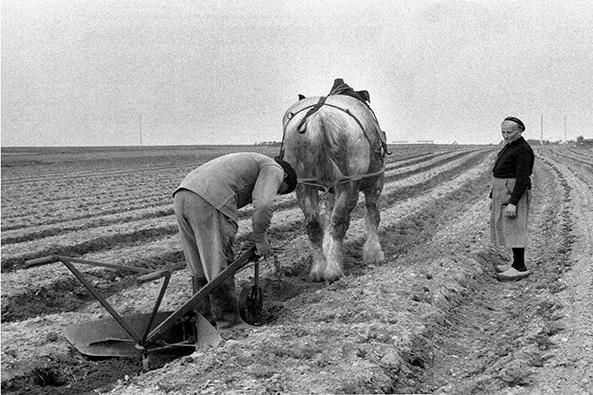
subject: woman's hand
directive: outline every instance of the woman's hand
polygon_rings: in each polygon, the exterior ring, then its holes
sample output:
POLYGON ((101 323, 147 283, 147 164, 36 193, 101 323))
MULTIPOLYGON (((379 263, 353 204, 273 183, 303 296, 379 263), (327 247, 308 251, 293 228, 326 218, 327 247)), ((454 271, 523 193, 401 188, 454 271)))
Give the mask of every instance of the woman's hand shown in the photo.
POLYGON ((509 203, 506 207, 504 211, 504 215, 511 218, 516 216, 516 206, 512 204, 509 203))

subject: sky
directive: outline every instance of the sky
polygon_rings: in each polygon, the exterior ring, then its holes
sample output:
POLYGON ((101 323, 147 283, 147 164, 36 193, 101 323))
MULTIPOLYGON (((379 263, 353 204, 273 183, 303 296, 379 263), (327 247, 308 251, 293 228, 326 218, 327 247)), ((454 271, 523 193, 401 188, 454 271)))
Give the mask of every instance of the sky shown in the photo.
POLYGON ((356 90, 369 90, 372 107, 389 142, 431 140, 439 143, 484 144, 500 142, 500 122, 507 116, 518 116, 526 125, 525 138, 540 139, 543 113, 543 138, 552 141, 593 137, 593 2, 586 0, 511 1, 347 0, 324 1, 128 0, 1 0, 1 146, 79 146, 241 144, 282 140, 282 116, 300 94, 319 97, 328 93, 335 78, 342 78, 356 90))

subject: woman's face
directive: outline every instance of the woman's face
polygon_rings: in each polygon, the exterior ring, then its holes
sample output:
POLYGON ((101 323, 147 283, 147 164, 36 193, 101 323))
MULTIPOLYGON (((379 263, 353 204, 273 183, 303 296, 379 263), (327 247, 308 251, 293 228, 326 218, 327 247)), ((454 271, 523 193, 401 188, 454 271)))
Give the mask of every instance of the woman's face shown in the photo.
POLYGON ((518 139, 521 135, 522 131, 519 125, 514 122, 510 121, 504 121, 501 126, 501 132, 503 138, 507 144, 512 142, 518 139))

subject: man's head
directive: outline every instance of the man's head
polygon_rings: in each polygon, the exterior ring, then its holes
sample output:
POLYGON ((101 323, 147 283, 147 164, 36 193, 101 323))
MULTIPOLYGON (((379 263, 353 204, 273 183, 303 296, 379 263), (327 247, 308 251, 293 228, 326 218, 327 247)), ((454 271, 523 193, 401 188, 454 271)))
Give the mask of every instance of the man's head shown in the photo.
POLYGON ((523 122, 519 119, 514 117, 508 117, 503 120, 501 127, 501 131, 503 138, 507 144, 517 140, 525 129, 523 122))
POLYGON ((276 162, 283 168, 284 172, 284 179, 282 183, 278 192, 280 194, 287 194, 292 192, 296 188, 297 182, 297 176, 295 171, 289 163, 281 159, 275 158, 276 162))

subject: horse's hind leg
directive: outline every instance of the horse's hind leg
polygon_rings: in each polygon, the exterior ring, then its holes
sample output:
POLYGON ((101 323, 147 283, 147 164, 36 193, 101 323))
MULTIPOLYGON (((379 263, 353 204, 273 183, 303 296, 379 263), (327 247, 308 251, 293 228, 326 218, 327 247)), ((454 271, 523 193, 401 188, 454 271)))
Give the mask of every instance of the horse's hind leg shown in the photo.
POLYGON ((326 266, 323 276, 326 281, 335 281, 343 275, 342 262, 343 241, 347 230, 350 224, 351 213, 358 200, 358 185, 352 181, 336 188, 336 193, 332 211, 330 221, 326 221, 324 228, 323 248, 326 258, 326 266))
POLYGON ((378 263, 384 261, 385 257, 380 244, 378 234, 378 228, 380 220, 380 213, 378 207, 378 201, 383 187, 384 177, 382 175, 368 187, 363 190, 365 197, 366 214, 365 219, 367 231, 367 238, 363 246, 363 261, 365 265, 378 263))
POLYGON ((298 185, 296 191, 297 199, 305 217, 306 230, 312 246, 312 264, 310 272, 310 276, 313 281, 322 281, 325 268, 326 262, 322 249, 322 241, 323 233, 321 225, 320 210, 319 206, 318 193, 317 189, 309 186, 304 186, 298 185))

